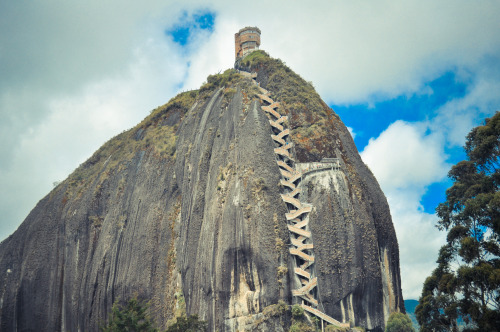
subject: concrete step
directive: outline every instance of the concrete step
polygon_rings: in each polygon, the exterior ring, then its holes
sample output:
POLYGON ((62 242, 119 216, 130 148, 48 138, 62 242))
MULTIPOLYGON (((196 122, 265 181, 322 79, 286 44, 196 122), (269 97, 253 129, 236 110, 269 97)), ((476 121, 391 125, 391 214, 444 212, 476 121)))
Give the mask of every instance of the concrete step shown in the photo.
POLYGON ((301 307, 306 311, 329 323, 329 324, 344 328, 348 328, 350 327, 349 323, 342 323, 329 316, 322 312, 316 309, 301 303, 301 307))
POLYGON ((293 177, 294 175, 294 173, 292 173, 281 168, 279 168, 281 174, 284 178, 288 179, 293 177))
POLYGON ((298 188, 292 183, 283 179, 280 179, 280 183, 281 185, 286 186, 293 190, 298 188))
POLYGON ((266 95, 269 94, 269 91, 259 86, 259 90, 262 94, 266 95))
POLYGON ((310 273, 300 268, 295 268, 294 271, 297 275, 301 276, 307 279, 310 279, 310 273))
POLYGON ((291 255, 294 255, 299 257, 306 261, 313 262, 314 262, 314 256, 310 255, 307 254, 302 251, 300 251, 294 248, 290 248, 289 251, 291 255))
POLYGON ((302 207, 301 202, 297 199, 291 197, 285 194, 281 194, 281 196, 282 200, 286 203, 292 204, 295 208, 299 209, 302 207))
POLYGON ((290 159, 292 159, 290 154, 289 154, 288 150, 281 147, 277 148, 274 149, 275 154, 278 154, 286 157, 290 159))
POLYGON ((308 250, 312 250, 314 247, 315 246, 311 243, 307 244, 304 244, 300 246, 299 245, 296 249, 300 251, 308 250))
POLYGON ((283 138, 288 135, 289 135, 289 129, 286 129, 284 130, 277 135, 279 138, 283 138))
POLYGON ((281 116, 281 114, 280 114, 270 106, 262 106, 262 109, 266 112, 271 114, 277 119, 279 119, 281 116))
POLYGON ((305 213, 308 213, 312 211, 312 207, 310 206, 305 206, 300 209, 295 211, 292 213, 287 213, 286 216, 287 220, 291 220, 296 218, 305 213))
POLYGON ((311 233, 308 231, 295 227, 291 225, 287 225, 288 228, 290 232, 303 236, 307 238, 309 238, 311 237, 311 233))
POLYGON ((295 247, 299 247, 299 246, 303 245, 303 241, 307 238, 303 236, 300 236, 296 238, 291 238, 291 242, 295 247))
POLYGON ((317 307, 318 305, 318 301, 315 299, 309 294, 304 294, 306 295, 302 295, 299 297, 307 301, 313 305, 313 306, 317 307))
POLYGON ((279 166, 287 170, 287 171, 295 173, 296 172, 295 169, 294 169, 289 165, 282 161, 278 161, 278 166, 279 166))
POLYGON ((291 192, 287 194, 291 197, 295 197, 297 195, 301 192, 301 189, 300 188, 296 188, 291 192))
POLYGON ((268 104, 272 104, 273 102, 273 101, 269 96, 261 94, 258 94, 258 97, 262 100, 268 103, 268 104))
POLYGON ((280 144, 285 145, 286 143, 286 141, 285 140, 281 138, 276 135, 271 135, 272 139, 276 142, 280 144))
POLYGON ((273 126, 275 128, 277 128, 280 132, 284 130, 282 129, 284 129, 282 125, 275 121, 271 120, 269 120, 269 121, 272 127, 273 126))
POLYGON ((300 221, 296 223, 295 224, 294 226, 298 228, 303 228, 308 225, 309 221, 309 219, 307 215, 304 219, 305 220, 300 221))
POLYGON ((281 116, 280 118, 275 121, 278 123, 283 123, 283 122, 288 120, 288 116, 281 116))
POLYGON ((297 296, 308 294, 309 292, 317 286, 317 278, 313 278, 313 279, 309 281, 306 285, 298 289, 294 290, 292 290, 292 295, 297 296))
POLYGON ((301 268, 305 270, 309 268, 309 265, 310 267, 313 263, 314 265, 314 262, 308 261, 305 262, 305 263, 300 266, 301 268))

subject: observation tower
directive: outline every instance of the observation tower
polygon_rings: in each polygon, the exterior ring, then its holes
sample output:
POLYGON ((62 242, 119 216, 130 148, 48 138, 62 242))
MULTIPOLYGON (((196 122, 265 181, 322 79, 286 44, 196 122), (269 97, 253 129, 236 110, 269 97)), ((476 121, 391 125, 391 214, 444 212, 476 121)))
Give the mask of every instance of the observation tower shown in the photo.
POLYGON ((246 27, 239 30, 235 35, 235 58, 236 60, 243 57, 251 52, 259 49, 260 43, 260 38, 261 32, 259 28, 255 27, 246 27))

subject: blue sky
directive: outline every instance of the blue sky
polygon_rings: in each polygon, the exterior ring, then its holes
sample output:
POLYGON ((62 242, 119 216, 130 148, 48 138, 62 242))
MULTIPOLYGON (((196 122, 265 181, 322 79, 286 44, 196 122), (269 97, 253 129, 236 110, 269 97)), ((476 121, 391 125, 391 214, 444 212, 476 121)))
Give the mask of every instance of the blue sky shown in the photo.
MULTIPOLYGON (((436 115, 437 110, 451 100, 465 97, 468 82, 458 81, 454 72, 446 72, 441 76, 429 82, 424 83, 424 94, 403 95, 393 99, 381 101, 371 105, 362 104, 358 105, 330 105, 341 118, 345 125, 352 129, 354 133, 354 140, 359 151, 363 151, 371 138, 379 136, 389 125, 398 120, 409 122, 418 122, 432 120, 436 115)), ((421 198, 420 202, 424 211, 433 214, 437 205, 445 200, 445 191, 452 184, 448 178, 441 181, 433 183, 426 187, 426 192, 421 198)), ((452 165, 466 158, 466 156, 461 146, 445 146, 444 151, 447 157, 446 161, 452 165)), ((481 121, 480 117, 476 121, 481 121)))
POLYGON ((213 32, 214 23, 216 14, 213 12, 200 10, 191 15, 186 12, 183 13, 182 16, 176 24, 165 31, 165 34, 173 39, 174 42, 182 46, 186 46, 190 41, 190 37, 195 34, 200 30, 204 30, 210 33, 213 32))
POLYGON ((54 182, 62 180, 107 140, 141 121, 150 111, 184 90, 199 88, 207 76, 232 67, 234 62, 234 33, 244 26, 258 26, 262 32, 262 49, 284 62, 307 81, 311 81, 327 104, 331 106, 351 130, 361 156, 373 172, 387 197, 399 241, 404 298, 418 298, 424 278, 434 269, 438 250, 444 241, 444 234, 436 231, 434 210, 450 184, 446 176, 451 165, 462 159, 465 134, 500 108, 500 2, 496 0, 473 2, 467 0, 351 1, 316 1, 314 7, 305 2, 256 0, 251 4, 219 0, 210 2, 149 0, 125 6, 120 1, 88 2, 83 7, 70 2, 22 1, 0 3, 0 142, 0 240, 12 233, 40 199, 50 192, 54 182))
POLYGON ((467 83, 458 81, 453 72, 447 72, 442 75, 429 82, 423 83, 425 93, 420 94, 402 95, 395 98, 381 101, 371 105, 362 104, 360 105, 330 105, 341 117, 345 125, 356 129, 355 143, 360 151, 367 145, 370 138, 378 136, 392 123, 396 120, 402 120, 410 122, 424 121, 434 117, 437 109, 449 101, 458 98, 462 98, 465 94, 467 87, 467 83))

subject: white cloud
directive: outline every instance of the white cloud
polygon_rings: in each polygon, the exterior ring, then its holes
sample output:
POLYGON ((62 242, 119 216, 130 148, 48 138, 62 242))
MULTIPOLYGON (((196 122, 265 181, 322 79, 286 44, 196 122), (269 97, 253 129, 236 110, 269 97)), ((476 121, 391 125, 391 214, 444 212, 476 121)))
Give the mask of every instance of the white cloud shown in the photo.
POLYGON ((404 188, 424 187, 433 182, 438 181, 444 177, 449 167, 445 162, 442 139, 437 135, 425 135, 426 127, 424 124, 415 125, 401 121, 397 121, 392 124, 376 139, 370 139, 369 143, 361 154, 363 159, 369 166, 375 174, 384 191, 390 191, 395 189, 404 188))
MULTIPOLYGON (((432 130, 444 132, 447 136, 448 144, 452 146, 463 146, 465 142, 465 138, 469 131, 487 116, 493 115, 495 111, 500 111, 500 68, 491 68, 492 71, 498 70, 498 76, 492 77, 486 73, 480 72, 476 73, 477 76, 471 84, 467 93, 464 97, 451 100, 438 109, 436 118, 432 121, 432 130)), ((500 67, 500 60, 495 66, 500 67)))
POLYGON ((400 252, 400 264, 403 294, 405 299, 417 299, 421 296, 423 282, 432 272, 436 265, 436 261, 440 247, 445 243, 446 236, 445 232, 440 232, 435 226, 438 219, 436 215, 423 212, 420 205, 418 203, 418 199, 412 198, 407 191, 394 191, 387 195, 398 240, 400 252))
MULTIPOLYGON (((0 170, 0 208, 4 220, 14 220, 21 221, 40 198, 50 190, 53 182, 62 180, 106 141, 113 136, 137 124, 154 108, 165 103, 169 97, 175 94, 187 71, 187 62, 170 50, 173 46, 151 38, 135 50, 133 61, 123 73, 83 86, 78 93, 59 96, 46 96, 38 106, 47 110, 47 115, 40 121, 33 125, 20 136, 15 148, 10 150, 11 154, 9 161, 0 170)), ((3 239, 16 228, 18 223, 2 223, 0 230, 0 235, 3 239)))
POLYGON ((217 19, 215 28, 212 34, 208 36, 207 32, 202 32, 195 35, 193 42, 198 48, 197 52, 193 53, 190 57, 190 62, 189 73, 184 85, 186 89, 198 89, 202 82, 206 81, 207 75, 219 73, 234 66, 234 33, 228 33, 228 31, 237 31, 240 29, 238 24, 231 20, 221 20, 217 19))
POLYGON ((425 279, 435 267, 435 262, 439 249, 444 243, 445 236, 435 228, 436 216, 424 212, 420 201, 425 192, 428 185, 443 180, 450 166, 446 164, 444 150, 444 140, 442 135, 427 133, 428 128, 427 124, 396 121, 375 139, 371 139, 361 154, 363 160, 373 172, 388 199, 400 249, 400 259, 403 294, 407 298, 418 299, 421 293, 421 288, 425 279))

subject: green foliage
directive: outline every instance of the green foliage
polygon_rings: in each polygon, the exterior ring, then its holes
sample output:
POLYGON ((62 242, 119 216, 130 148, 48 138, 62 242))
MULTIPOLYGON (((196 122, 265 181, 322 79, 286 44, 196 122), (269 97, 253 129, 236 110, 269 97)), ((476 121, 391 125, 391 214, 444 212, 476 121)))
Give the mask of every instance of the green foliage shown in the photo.
POLYGON ((124 305, 121 305, 117 303, 113 304, 111 317, 106 326, 101 328, 102 332, 154 332, 158 331, 153 327, 153 323, 147 313, 148 308, 147 304, 139 302, 135 296, 124 305))
MULTIPOLYGON (((100 328, 102 332, 154 332, 159 331, 154 327, 154 323, 148 314, 148 307, 147 303, 138 301, 135 296, 124 305, 121 305, 117 303, 113 304, 111 316, 106 326, 100 328)), ((199 320, 198 315, 193 315, 186 317, 185 313, 181 313, 167 329, 165 332, 203 332, 207 330, 207 322, 199 320)), ((179 298, 180 306, 184 304, 184 299, 181 295, 179 298)))
POLYGON ((313 325, 317 331, 321 329, 321 323, 319 318, 315 316, 313 316, 312 315, 311 320, 313 324, 313 325))
POLYGON ((262 312, 265 317, 268 318, 272 317, 283 316, 288 310, 288 306, 284 301, 280 300, 279 300, 277 304, 275 304, 265 307, 262 312))
MULTIPOLYGON (((350 330, 350 328, 338 327, 339 326, 329 325, 325 327, 325 332, 349 332, 350 330)), ((362 329, 361 328, 357 328, 356 331, 362 331, 362 329)))
POLYGON ((295 319, 299 319, 303 317, 304 315, 304 309, 298 304, 294 304, 292 307, 291 311, 292 313, 292 317, 295 319))
POLYGON ((416 315, 422 331, 442 331, 457 330, 461 316, 467 331, 492 331, 497 329, 500 323, 500 194, 498 190, 500 183, 499 161, 500 155, 500 113, 497 112, 491 119, 486 119, 485 124, 475 128, 468 134, 465 148, 467 159, 453 166, 449 174, 454 183, 446 192, 446 201, 437 207, 436 212, 439 217, 438 228, 448 231, 446 245, 441 248, 437 261, 438 266, 425 281, 419 304, 416 309, 416 315))
POLYGON ((269 56, 265 51, 261 50, 260 50, 255 51, 250 53, 242 59, 241 64, 244 67, 250 68, 256 64, 266 60, 266 58, 269 58, 269 56))
MULTIPOLYGON (((281 285, 283 281, 283 279, 287 274, 288 272, 288 268, 285 266, 279 266, 277 269, 277 275, 278 281, 281 285)), ((279 238, 277 238, 276 241, 276 248, 279 252, 282 248, 283 245, 284 247, 284 242, 279 238)), ((292 316, 293 314, 293 307, 292 309, 292 316)))
POLYGON ((295 304, 291 307, 292 319, 292 323, 289 330, 291 332, 314 332, 318 330, 318 325, 319 321, 316 317, 312 316, 311 319, 313 324, 311 325, 306 316, 303 308, 299 304, 295 304))
POLYGON ((297 155, 307 155, 306 159, 320 159, 322 153, 316 148, 325 144, 324 140, 334 135, 332 123, 336 122, 334 114, 331 110, 322 100, 312 85, 307 82, 289 68, 284 62, 279 59, 274 59, 262 51, 256 51, 241 60, 241 68, 251 72, 258 72, 261 76, 266 78, 262 83, 264 88, 271 92, 271 98, 279 102, 282 108, 281 113, 287 113, 289 120, 289 126, 293 140, 297 149, 297 155))
POLYGON ((204 321, 200 321, 197 315, 192 315, 188 317, 184 316, 177 317, 176 322, 167 329, 166 332, 202 332, 207 330, 207 323, 204 321))
POLYGON ((409 316, 399 312, 393 312, 389 317, 388 321, 387 322, 385 332, 414 332, 415 330, 413 327, 413 325, 409 316))
POLYGON ((303 321, 294 321, 290 327, 289 332, 315 332, 316 330, 314 327, 307 323, 303 321))
MULTIPOLYGON (((179 289, 175 294, 176 303, 175 306, 175 313, 174 311, 175 318, 182 316, 186 316, 186 305, 184 296, 181 290, 179 289)), ((170 325, 172 325, 167 323, 168 327, 170 325)))
MULTIPOLYGON (((234 69, 229 69, 220 74, 210 75, 207 77, 207 81, 200 89, 200 94, 208 96, 207 92, 211 93, 217 89, 221 87, 225 88, 229 88, 234 85, 242 81, 243 77, 234 69)), ((234 94, 235 89, 226 91, 228 95, 234 94)))
POLYGON ((254 51, 242 60, 244 64, 248 64, 249 70, 256 70, 261 68, 265 68, 269 75, 266 89, 274 93, 272 98, 286 104, 288 109, 295 110, 299 110, 306 109, 312 112, 323 116, 325 115, 323 105, 319 96, 312 85, 308 83, 286 66, 284 62, 279 59, 270 58, 264 51, 254 51))

